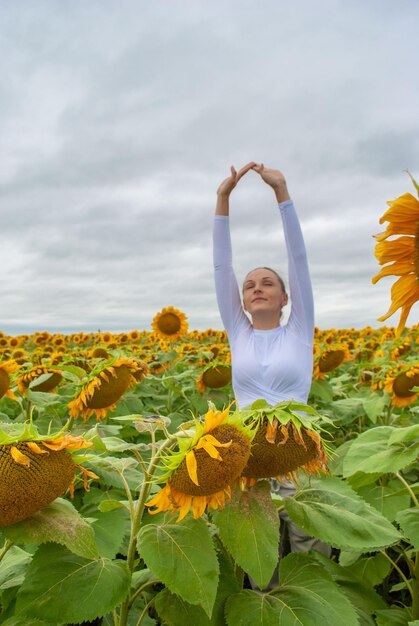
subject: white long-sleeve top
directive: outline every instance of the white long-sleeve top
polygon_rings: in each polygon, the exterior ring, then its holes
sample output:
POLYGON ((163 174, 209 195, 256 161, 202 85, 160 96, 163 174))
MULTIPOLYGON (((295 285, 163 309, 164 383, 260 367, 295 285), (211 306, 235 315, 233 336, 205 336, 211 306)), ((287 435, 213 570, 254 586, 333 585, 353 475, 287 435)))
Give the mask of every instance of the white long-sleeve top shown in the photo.
POLYGON ((283 225, 288 258, 288 278, 291 303, 291 312, 287 323, 270 330, 260 330, 254 329, 243 309, 238 284, 233 270, 229 218, 225 216, 215 216, 213 245, 216 293, 220 314, 228 336, 232 357, 232 385, 239 408, 244 408, 256 400, 262 398, 272 405, 282 401, 292 399, 306 403, 312 380, 313 356, 314 317, 313 297, 305 247, 299 222, 292 200, 290 200, 279 204, 283 225))

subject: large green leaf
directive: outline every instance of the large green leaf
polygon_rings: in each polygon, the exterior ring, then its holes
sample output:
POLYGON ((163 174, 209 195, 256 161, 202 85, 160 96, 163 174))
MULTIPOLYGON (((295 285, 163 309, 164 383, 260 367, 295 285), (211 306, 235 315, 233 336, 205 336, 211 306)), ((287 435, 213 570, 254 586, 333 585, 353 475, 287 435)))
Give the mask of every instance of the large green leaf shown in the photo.
POLYGON ((419 551, 419 507, 404 510, 399 512, 396 519, 408 540, 411 542, 415 550, 415 551, 419 551))
POLYGON ((232 594, 237 593, 241 590, 241 585, 237 579, 233 560, 222 550, 218 555, 220 566, 220 576, 214 608, 210 619, 200 606, 194 606, 186 602, 166 589, 158 594, 155 601, 155 607, 160 617, 170 626, 191 626, 191 624, 199 624, 199 626, 225 626, 224 612, 226 599, 232 594))
POLYGON ((381 583, 389 573, 391 568, 391 564, 387 558, 381 553, 377 553, 377 554, 360 558, 355 563, 343 568, 346 571, 353 574, 366 583, 375 586, 381 583))
POLYGON ((280 584, 277 591, 263 594, 248 590, 243 591, 230 597, 227 603, 226 614, 228 626, 306 626, 319 626, 332 625, 358 626, 357 616, 354 608, 323 567, 308 555, 293 553, 281 561, 279 571, 280 584))
POLYGON ((350 550, 360 550, 364 552, 388 546, 398 541, 402 538, 394 526, 375 509, 368 504, 342 480, 334 477, 321 480, 314 480, 293 497, 285 500, 285 506, 293 522, 299 526, 311 535, 335 547, 350 550))
POLYGON ((78 623, 100 617, 111 611, 123 601, 129 591, 130 581, 128 569, 125 562, 105 559, 88 560, 69 551, 64 547, 54 544, 44 544, 37 550, 29 567, 23 584, 17 595, 16 614, 62 623, 73 622, 78 623))
POLYGON ((18 586, 22 584, 27 567, 33 556, 17 546, 12 546, 0 562, 0 591, 13 587, 18 586))
POLYGON ((129 533, 130 524, 128 510, 119 508, 106 512, 97 511, 93 514, 92 527, 95 534, 98 551, 101 556, 112 559, 121 549, 125 535, 129 533))
POLYGON ((413 443, 406 445, 411 442, 411 435, 410 426, 406 429, 397 429, 390 426, 380 426, 369 430, 362 433, 353 441, 345 457, 343 464, 343 475, 346 477, 358 472, 373 473, 377 472, 384 473, 389 473, 396 472, 413 463, 416 459, 419 452, 419 443, 413 443), (408 430, 408 441, 401 440, 404 430, 408 430), (390 443, 392 435, 394 443, 390 443), (394 441, 396 434, 399 439, 394 441))
POLYGON ((409 507, 410 501, 410 495, 406 492, 400 492, 398 485, 392 484, 388 484, 384 486, 378 485, 369 485, 356 490, 361 497, 375 508, 391 522, 395 520, 398 512, 403 509, 409 507))
POLYGON ((271 578, 278 560, 279 528, 279 519, 277 510, 271 498, 269 483, 260 480, 251 490, 244 492, 237 490, 230 501, 223 510, 215 513, 213 519, 219 529, 219 535, 223 543, 230 552, 235 560, 255 581, 260 588, 266 587, 271 578))
POLYGON ((202 518, 196 520, 192 518, 187 518, 178 523, 148 524, 142 527, 138 536, 138 551, 150 569, 160 578, 170 591, 178 595, 187 602, 201 605, 207 614, 211 616, 217 590, 219 567, 213 542, 207 525, 202 518))
POLYGON ((74 553, 87 558, 94 558, 98 556, 94 530, 81 516, 70 502, 58 497, 53 503, 37 512, 33 516, 13 525, 3 528, 3 534, 10 540, 16 543, 42 543, 53 542, 63 544, 74 553))
MULTIPOLYGON (((318 552, 314 552, 313 556, 325 569, 340 588, 357 611, 360 626, 375 626, 373 615, 377 609, 385 609, 387 605, 374 589, 371 582, 362 575, 367 572, 368 566, 363 570, 355 571, 350 568, 343 567, 318 552)), ((377 554, 381 557, 388 562, 383 555, 377 554)))

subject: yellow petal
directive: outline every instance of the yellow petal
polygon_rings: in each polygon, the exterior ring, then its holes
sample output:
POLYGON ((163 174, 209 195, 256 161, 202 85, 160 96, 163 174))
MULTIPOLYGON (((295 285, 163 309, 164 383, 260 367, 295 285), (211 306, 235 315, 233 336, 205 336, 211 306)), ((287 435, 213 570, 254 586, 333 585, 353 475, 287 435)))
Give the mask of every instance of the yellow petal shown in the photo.
POLYGON ((185 456, 187 469, 190 478, 195 485, 199 486, 199 484, 197 474, 197 463, 195 455, 193 450, 189 452, 185 456))
POLYGON ((192 499, 192 509, 193 515, 195 519, 199 518, 204 513, 207 503, 207 497, 205 496, 194 496, 192 499))
POLYGON ((19 451, 17 447, 13 446, 12 446, 10 450, 11 455, 14 461, 18 464, 28 467, 30 466, 30 458, 24 454, 19 451))
POLYGON ((31 451, 37 454, 48 454, 50 453, 46 450, 42 449, 39 445, 34 442, 27 442, 27 446, 31 449, 31 451))

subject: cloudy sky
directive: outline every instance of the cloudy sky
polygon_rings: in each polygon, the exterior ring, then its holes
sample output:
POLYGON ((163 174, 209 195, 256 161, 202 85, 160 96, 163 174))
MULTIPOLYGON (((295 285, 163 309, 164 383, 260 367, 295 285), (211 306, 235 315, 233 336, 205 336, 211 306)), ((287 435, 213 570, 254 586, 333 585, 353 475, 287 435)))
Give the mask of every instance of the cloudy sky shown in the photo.
MULTIPOLYGON (((419 3, 415 0, 211 0, 113 0, 29 1, 0 0, 0 263, 0 329, 11 334, 38 330, 75 331, 150 329, 151 318, 163 307, 172 305, 186 312, 191 329, 222 328, 213 287, 211 240, 216 188, 233 163, 237 168, 252 159, 284 171, 301 220, 311 268, 316 307, 316 322, 321 328, 379 326, 376 318, 389 308, 391 279, 384 279, 373 287, 369 279, 378 271, 372 235, 384 229, 378 223, 387 201, 413 189, 405 169, 419 177, 419 82, 417 78, 419 3)), ((241 182, 231 199, 231 223, 235 269, 239 280, 254 266, 269 265, 288 275, 282 229, 273 193, 252 171, 241 182)), ((418 321, 418 309, 413 308, 408 324, 418 321)))

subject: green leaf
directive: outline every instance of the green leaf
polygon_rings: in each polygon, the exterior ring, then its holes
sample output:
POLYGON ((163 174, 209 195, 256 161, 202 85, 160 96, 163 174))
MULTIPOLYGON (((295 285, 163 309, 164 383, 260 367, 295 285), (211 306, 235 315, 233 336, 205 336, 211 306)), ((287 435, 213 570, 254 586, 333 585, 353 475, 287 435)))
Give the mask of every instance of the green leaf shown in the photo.
POLYGON ((253 488, 245 492, 236 490, 231 501, 227 504, 223 510, 215 512, 212 518, 218 527, 220 538, 235 560, 256 582, 260 588, 266 587, 271 578, 278 560, 279 528, 279 519, 277 510, 271 498, 269 483, 265 481, 259 481, 253 488))
POLYGON ((143 474, 137 468, 138 462, 133 458, 117 458, 110 456, 108 457, 91 457, 89 460, 89 469, 98 474, 102 482, 105 482, 107 485, 119 488, 123 487, 120 474, 123 474, 130 488, 134 491, 139 489, 143 481, 143 474))
POLYGON ((238 593, 241 589, 241 585, 236 577, 234 562, 223 550, 218 555, 220 566, 220 576, 214 608, 210 619, 201 607, 192 605, 186 602, 166 589, 157 595, 155 603, 155 607, 159 615, 165 622, 171 626, 189 626, 192 624, 199 624, 199 626, 225 626, 224 612, 226 599, 233 593, 238 593))
POLYGON ((13 525, 3 528, 3 534, 10 540, 16 543, 42 543, 53 542, 65 545, 70 551, 87 558, 94 558, 98 556, 94 532, 91 526, 81 516, 70 502, 58 497, 53 503, 37 512, 33 516, 13 525))
POLYGON ((419 508, 411 508, 406 510, 400 511, 396 517, 396 520, 399 524, 404 534, 407 538, 412 544, 415 551, 419 551, 419 508))
POLYGON ((391 445, 399 443, 404 443, 419 440, 419 424, 415 424, 409 427, 399 428, 395 429, 389 438, 389 444, 391 445))
POLYGON ((408 626, 410 615, 406 609, 400 609, 395 608, 391 609, 377 610, 376 613, 376 620, 377 626, 408 626))
POLYGON ((124 508, 122 509, 116 509, 106 512, 96 511, 93 515, 95 519, 92 523, 92 527, 95 533, 97 548, 100 555, 104 557, 112 559, 121 550, 125 535, 129 534, 130 524, 129 512, 124 508))
POLYGON ((257 624, 263 626, 319 626, 343 624, 347 626, 359 626, 355 610, 342 592, 322 566, 308 555, 295 553, 289 555, 281 561, 279 576, 280 584, 277 591, 263 594, 248 590, 243 591, 230 597, 227 602, 226 613, 228 626, 253 626, 257 624))
POLYGON ((106 499, 106 500, 101 501, 98 506, 99 511, 104 512, 108 512, 117 509, 124 508, 129 510, 129 506, 127 502, 128 501, 123 501, 110 499, 106 499))
POLYGON ((396 472, 413 463, 416 459, 419 452, 419 444, 413 445, 409 447, 398 444, 390 445, 390 439, 397 429, 390 426, 381 426, 366 431, 359 435, 353 442, 346 455, 343 465, 343 475, 346 477, 357 472, 374 473, 374 472, 389 473, 396 472))
POLYGON ((78 623, 100 617, 111 611, 123 601, 129 591, 130 585, 129 571, 125 562, 102 559, 91 561, 70 552, 65 548, 54 544, 41 545, 35 554, 27 572, 24 582, 17 595, 16 612, 18 616, 24 615, 60 623, 74 622, 78 623))
POLYGON ((56 623, 53 625, 42 620, 43 621, 36 619, 32 619, 31 618, 29 622, 27 617, 19 618, 21 617, 12 617, 1 623, 4 626, 56 626, 56 623))
POLYGON ((362 398, 356 397, 352 397, 333 401, 333 422, 336 424, 349 424, 354 421, 354 420, 364 416, 365 412, 362 398))
POLYGON ((313 379, 309 395, 317 399, 328 403, 332 402, 334 394, 333 389, 329 383, 325 380, 319 380, 313 379))
POLYGON ((148 451, 150 447, 148 444, 140 443, 129 443, 124 440, 117 437, 104 437, 101 442, 105 445, 107 452, 124 452, 128 450, 133 450, 148 451))
POLYGON ((370 397, 363 399, 363 405, 365 412, 372 423, 376 424, 378 416, 382 414, 384 410, 387 405, 387 397, 378 395, 375 393, 370 397))
POLYGON ((390 484, 383 486, 373 484, 363 487, 357 490, 359 495, 367 502, 375 508, 391 522, 395 520, 398 512, 403 509, 409 507, 410 502, 410 498, 409 494, 400 492, 398 486, 396 487, 390 484))
POLYGON ((356 609, 361 626, 376 626, 372 616, 377 609, 384 609, 388 606, 378 594, 370 583, 361 576, 359 576, 349 568, 343 567, 318 552, 313 552, 313 558, 320 563, 338 585, 350 602, 356 609))
POLYGON ((23 550, 17 546, 12 546, 0 562, 0 591, 21 585, 28 565, 32 559, 32 555, 23 550))
POLYGON ((163 582, 173 593, 177 594, 187 602, 201 605, 210 618, 217 590, 219 567, 212 539, 205 521, 201 518, 197 519, 187 518, 176 524, 170 523, 165 523, 161 525, 149 524, 142 527, 138 536, 138 551, 148 566, 163 582))
POLYGON ((376 554, 358 559, 354 564, 344 568, 346 570, 372 586, 375 586, 379 584, 386 578, 389 573, 391 568, 391 564, 387 558, 381 553, 376 554))
POLYGON ((343 481, 337 478, 328 478, 321 480, 313 480, 310 486, 306 486, 293 497, 285 500, 285 506, 293 522, 299 526, 311 535, 335 547, 350 550, 360 550, 365 552, 391 545, 400 540, 401 536, 391 523, 389 522, 372 507, 366 503, 343 481))

